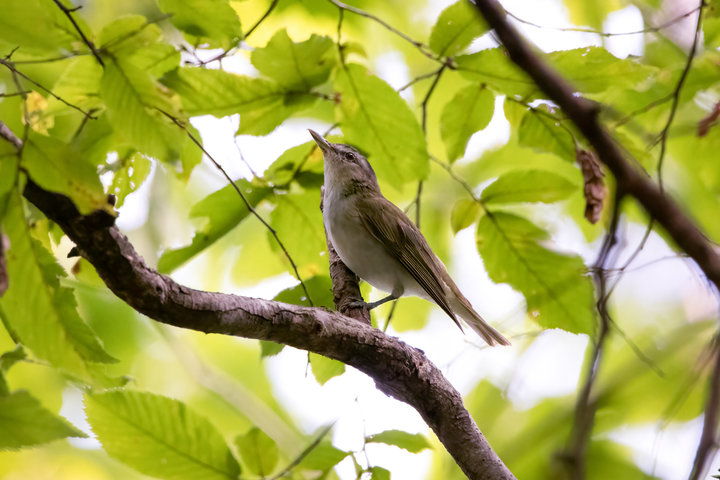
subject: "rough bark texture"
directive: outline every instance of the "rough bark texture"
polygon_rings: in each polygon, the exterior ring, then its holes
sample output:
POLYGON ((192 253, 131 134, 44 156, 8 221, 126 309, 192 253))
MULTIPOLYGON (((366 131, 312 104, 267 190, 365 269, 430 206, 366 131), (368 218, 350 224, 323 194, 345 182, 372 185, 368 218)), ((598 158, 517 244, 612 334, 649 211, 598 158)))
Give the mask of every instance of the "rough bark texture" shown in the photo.
POLYGON ((102 210, 82 217, 68 197, 45 191, 29 180, 25 189, 25 197, 38 207, 48 218, 57 223, 76 245, 80 254, 92 264, 106 284, 116 295, 138 311, 161 322, 198 331, 274 341, 317 353, 344 362, 371 376, 381 391, 414 407, 421 415, 468 477, 472 479, 510 479, 515 478, 489 445, 463 404, 461 396, 421 351, 362 322, 321 308, 311 308, 254 298, 200 291, 185 287, 147 266, 128 240, 113 224, 113 218, 102 210))

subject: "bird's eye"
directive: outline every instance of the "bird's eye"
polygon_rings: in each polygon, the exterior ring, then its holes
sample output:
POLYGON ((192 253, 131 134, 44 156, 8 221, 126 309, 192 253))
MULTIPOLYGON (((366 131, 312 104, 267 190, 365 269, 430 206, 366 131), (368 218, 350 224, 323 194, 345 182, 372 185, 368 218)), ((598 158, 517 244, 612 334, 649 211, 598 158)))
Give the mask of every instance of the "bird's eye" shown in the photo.
POLYGON ((354 161, 355 159, 355 154, 352 152, 346 152, 345 155, 345 159, 349 161, 354 161))

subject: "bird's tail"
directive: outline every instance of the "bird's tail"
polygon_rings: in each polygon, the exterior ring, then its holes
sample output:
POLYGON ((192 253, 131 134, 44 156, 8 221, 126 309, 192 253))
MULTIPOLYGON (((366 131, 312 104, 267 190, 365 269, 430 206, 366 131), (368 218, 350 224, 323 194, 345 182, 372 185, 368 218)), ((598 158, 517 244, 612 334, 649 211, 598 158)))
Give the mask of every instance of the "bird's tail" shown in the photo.
POLYGON ((511 343, 500 333, 491 326, 474 310, 465 297, 461 294, 456 298, 450 299, 450 304, 455 314, 459 316, 479 335, 491 346, 497 344, 507 346, 511 343))

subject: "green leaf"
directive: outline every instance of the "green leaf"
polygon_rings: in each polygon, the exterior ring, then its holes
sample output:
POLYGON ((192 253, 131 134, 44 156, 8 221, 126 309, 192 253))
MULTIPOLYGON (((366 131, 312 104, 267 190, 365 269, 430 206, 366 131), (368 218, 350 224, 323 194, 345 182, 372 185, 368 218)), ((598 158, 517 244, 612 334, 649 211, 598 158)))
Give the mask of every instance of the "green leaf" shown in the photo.
POLYGON ((452 56, 465 49, 476 38, 487 32, 489 28, 477 9, 469 2, 465 0, 459 0, 442 11, 431 31, 429 46, 433 51, 442 56, 452 56))
POLYGON ((82 154, 71 146, 52 138, 39 135, 32 135, 23 148, 22 165, 27 170, 29 175, 38 185, 47 190, 64 194, 70 197, 82 213, 88 213, 94 210, 108 208, 107 200, 94 165, 87 161, 82 154))
POLYGON ((546 170, 516 170, 504 174, 483 190, 481 200, 488 204, 500 204, 530 202, 537 202, 550 203, 565 199, 577 190, 578 186, 562 176, 546 170))
POLYGON ((179 119, 177 98, 159 86, 146 71, 140 70, 128 61, 120 63, 108 61, 105 68, 101 86, 101 94, 108 108, 108 114, 113 128, 124 144, 141 152, 165 162, 172 163, 179 160, 184 131, 169 121, 162 111, 179 119))
POLYGON ((494 282, 509 284, 525 296, 529 313, 544 328, 559 328, 575 333, 592 333, 594 329, 594 306, 593 289, 582 259, 576 255, 567 255, 552 251, 541 246, 536 242, 549 238, 546 232, 524 218, 506 212, 488 212, 478 223, 476 237, 477 247, 490 277, 494 282))
POLYGON ((265 47, 254 50, 251 57, 252 64, 264 75, 274 80, 284 88, 293 91, 309 91, 311 88, 326 82, 335 63, 334 42, 328 37, 313 34, 307 41, 294 43, 284 28, 277 31, 265 47))
POLYGON ((342 460, 349 455, 349 453, 333 447, 331 443, 327 441, 323 441, 314 447, 302 460, 299 465, 299 467, 310 470, 328 471, 342 460))
POLYGON ((139 188, 144 182, 151 170, 152 162, 146 157, 134 151, 126 157, 118 160, 119 164, 113 175, 113 179, 108 191, 116 195, 117 199, 115 207, 120 208, 123 204, 126 196, 139 188))
POLYGON ((384 468, 377 466, 371 467, 371 475, 370 480, 391 480, 391 472, 384 468))
MULTIPOLYGON (((134 56, 144 48, 149 47, 155 44, 161 39, 163 35, 162 31, 158 25, 149 22, 147 18, 142 15, 132 14, 123 16, 111 22, 103 27, 98 36, 98 41, 100 48, 112 54, 115 59, 120 58, 124 61, 134 56)), ((140 69, 140 64, 135 66, 140 69)))
MULTIPOLYGON (((334 307, 334 302, 332 290, 332 282, 330 278, 327 274, 320 274, 304 280, 305 287, 307 288, 315 306, 331 309, 334 307)), ((296 305, 308 305, 306 294, 301 284, 299 284, 284 290, 277 294, 273 300, 296 305)))
POLYGON ((407 104, 389 85, 358 64, 350 64, 337 72, 335 79, 335 89, 341 94, 341 100, 336 109, 336 118, 340 122, 346 141, 357 146, 369 153, 370 161, 380 177, 392 184, 397 184, 425 178, 429 171, 429 161, 423 133, 417 120, 407 104))
POLYGON ((280 353, 284 349, 285 345, 270 341, 260 340, 261 352, 261 357, 267 357, 276 355, 280 353))
MULTIPOLYGON (((54 84, 52 89, 54 94, 68 103, 87 111, 102 108, 102 102, 99 96, 100 85, 103 73, 103 68, 93 56, 84 56, 69 60, 67 67, 62 73, 54 84)), ((72 114, 80 114, 75 110, 53 96, 49 96, 47 107, 44 112, 45 115, 72 114)))
POLYGON ((567 160, 574 162, 576 154, 575 143, 570 133, 555 118, 545 105, 534 109, 528 110, 521 121, 518 133, 518 141, 520 145, 528 147, 540 152, 544 152, 553 153, 567 160))
POLYGON ((100 394, 86 394, 85 399, 87 417, 92 428, 108 454, 144 474, 160 478, 175 479, 237 479, 241 469, 221 435, 208 420, 192 411, 183 403, 166 397, 142 392, 124 391, 113 391, 100 394))
POLYGON ((11 280, 9 289, 0 300, 0 304, 16 336, 39 357, 49 361, 56 366, 85 378, 87 374, 86 362, 110 363, 117 361, 105 351, 99 340, 79 315, 73 291, 60 285, 60 279, 66 275, 52 255, 36 240, 31 235, 25 220, 21 196, 16 190, 10 197, 4 224, 5 231, 10 240, 10 248, 6 251, 9 276, 11 280), (28 301, 28 292, 33 292, 32 301, 28 301))
MULTIPOLYGON (((641 89, 653 76, 658 69, 641 64, 630 58, 618 59, 601 47, 587 47, 571 50, 553 52, 547 55, 547 60, 577 91, 585 93, 595 93, 614 87, 624 87, 641 89)), ((539 97, 544 98, 535 84, 524 72, 512 63, 502 48, 486 49, 470 55, 457 56, 455 60, 462 74, 473 81, 485 83, 500 92, 525 98, 539 97)))
POLYGON ((181 96, 184 109, 190 117, 209 114, 219 117, 240 113, 241 119, 238 134, 264 135, 270 132, 292 114, 310 107, 317 101, 317 97, 307 94, 287 91, 280 85, 267 79, 238 75, 219 70, 186 67, 177 69, 165 75, 160 81, 181 96))
POLYGON ((242 113, 239 126, 236 135, 255 135, 260 136, 269 134, 287 119, 294 114, 310 108, 318 102, 319 98, 315 96, 306 94, 289 92, 284 94, 274 102, 265 106, 242 113))
POLYGON ((311 368, 316 380, 322 385, 323 385, 332 378, 341 375, 345 372, 345 364, 336 360, 325 357, 311 352, 309 355, 311 368))
POLYGON ((26 359, 27 358, 27 354, 24 348, 21 344, 17 344, 14 349, 3 353, 0 357, 0 371, 7 372, 11 367, 17 363, 26 359))
POLYGON ((26 391, 20 390, 0 397, 0 437, 0 450, 14 449, 46 443, 51 441, 68 437, 88 437, 84 433, 74 427, 66 420, 54 414, 42 406, 40 402, 26 391))
POLYGON ((457 233, 462 230, 468 227, 476 221, 480 212, 481 208, 479 203, 473 199, 463 198, 458 200, 453 207, 450 220, 453 233, 457 233))
POLYGON ((263 477, 271 473, 275 468, 277 464, 279 455, 279 450, 277 444, 270 437, 257 427, 252 427, 246 434, 236 437, 235 443, 237 447, 244 464, 250 472, 263 477))
MULTIPOLYGON (((319 207, 319 192, 315 190, 298 193, 280 194, 275 196, 276 206, 270 215, 270 223, 292 258, 302 277, 324 274, 328 271, 327 246, 322 217, 319 207)), ((268 231, 268 237, 271 247, 280 255, 287 264, 288 271, 292 271, 276 241, 268 231)))
POLYGON ((183 67, 174 70, 165 75, 161 80, 163 84, 172 89, 181 96, 184 110, 191 116, 211 114, 217 117, 246 112, 256 109, 266 108, 277 103, 283 96, 283 92, 279 85, 268 80, 233 74, 220 70, 199 68, 183 67))
POLYGON ((564 4, 568 11, 570 16, 570 20, 574 25, 587 26, 596 29, 602 30, 604 21, 608 14, 616 10, 623 8, 624 4, 618 0, 612 0, 601 2, 586 2, 571 0, 564 0, 564 4))
POLYGON ((323 158, 322 153, 313 140, 291 148, 286 151, 281 155, 268 167, 263 176, 270 184, 281 186, 286 185, 292 180, 297 177, 300 172, 310 172, 322 176, 323 174, 323 158))
MULTIPOLYGON (((174 270, 214 243, 243 221, 250 213, 245 204, 233 186, 230 184, 211 194, 193 206, 190 212, 190 217, 195 219, 206 218, 207 220, 203 227, 197 230, 190 245, 179 248, 167 250, 162 254, 158 262, 158 270, 163 273, 168 273, 174 270)), ((272 191, 267 188, 254 186, 245 180, 238 180, 234 182, 244 195, 249 204, 254 208, 272 191)))
MULTIPOLYGON (((471 85, 458 91, 451 101, 447 103, 443 109, 440 121, 441 133, 449 161, 453 162, 463 156, 468 142, 474 133, 485 128, 489 123, 493 116, 495 96, 490 90, 478 85, 471 85)), ((467 0, 460 0, 464 5, 467 0)))
MULTIPOLYGON (((74 44, 78 36, 74 28, 60 9, 41 0, 2 0, 2 15, 0 15, 0 45, 5 44, 11 48, 20 47, 19 53, 28 53, 39 55, 51 53, 72 51, 74 44)), ((86 26, 81 18, 77 20, 86 32, 86 26)))
POLYGON ((240 21, 235 11, 227 0, 159 0, 159 7, 163 12, 172 14, 171 21, 177 28, 184 32, 186 38, 191 45, 228 49, 237 45, 243 36, 240 21))
POLYGON ((411 433, 399 430, 388 430, 377 434, 371 435, 366 438, 366 443, 382 443, 399 447, 404 449, 412 453, 417 453, 425 449, 430 449, 432 448, 429 442, 425 436, 421 434, 411 434, 411 433))
POLYGON ((528 97, 532 94, 539 91, 533 80, 528 77, 523 71, 508 59, 503 48, 494 48, 480 51, 474 54, 458 56, 455 61, 461 74, 474 82, 487 84, 498 92, 521 97, 528 97))

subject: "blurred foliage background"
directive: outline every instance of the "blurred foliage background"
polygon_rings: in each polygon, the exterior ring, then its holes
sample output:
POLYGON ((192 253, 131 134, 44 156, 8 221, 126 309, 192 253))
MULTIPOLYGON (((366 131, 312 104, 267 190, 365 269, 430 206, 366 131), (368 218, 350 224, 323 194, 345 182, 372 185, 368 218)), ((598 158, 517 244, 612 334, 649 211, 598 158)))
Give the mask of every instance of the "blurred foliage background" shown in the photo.
MULTIPOLYGON (((323 159, 305 129, 312 128, 367 152, 386 196, 408 211, 475 307, 514 343, 511 348, 487 348, 471 335, 465 336, 427 302, 409 297, 372 313, 374 324, 425 350, 466 397, 467 406, 495 450, 519 479, 561 478, 583 463, 586 478, 676 478, 689 475, 707 403, 709 376, 715 362, 716 292, 631 200, 618 206, 617 245, 608 257, 598 257, 613 214, 614 188, 574 127, 508 59, 470 3, 444 1, 202 0, 3 0, 0 21, 0 120, 26 142, 21 155, 0 141, 0 216, 10 285, 0 303, 0 478, 76 478, 464 478, 461 472, 414 411, 379 394, 368 379, 337 362, 270 343, 196 333, 158 324, 135 312, 108 292, 87 261, 66 257, 72 246, 60 230, 20 196, 27 175, 44 188, 69 195, 84 213, 106 206, 106 194, 117 195, 118 224, 150 265, 193 288, 266 297, 297 304, 332 307, 324 232, 319 206, 323 159), (249 211, 228 177, 276 234, 249 211), (607 299, 609 316, 599 316, 595 303, 607 299)), ((516 25, 539 46, 538 51, 585 96, 600 103, 603 123, 635 163, 674 196, 714 243, 720 239, 718 147, 720 11, 716 2, 630 0, 503 2, 516 25)), ((364 285, 366 297, 381 296, 364 285)))

